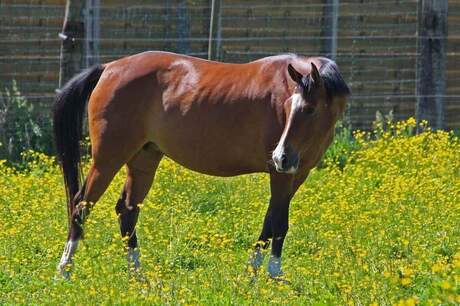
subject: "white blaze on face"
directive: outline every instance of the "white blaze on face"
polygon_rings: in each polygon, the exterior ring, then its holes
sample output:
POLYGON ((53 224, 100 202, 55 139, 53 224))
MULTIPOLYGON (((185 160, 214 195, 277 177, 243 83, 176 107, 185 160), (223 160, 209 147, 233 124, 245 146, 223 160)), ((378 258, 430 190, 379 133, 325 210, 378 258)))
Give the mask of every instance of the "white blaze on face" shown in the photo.
POLYGON ((304 102, 303 103, 303 98, 301 94, 297 93, 296 93, 291 96, 291 104, 290 119, 291 119, 294 113, 299 110, 304 102))
POLYGON ((280 144, 282 143, 281 140, 275 149, 272 154, 272 159, 275 165, 277 171, 279 171, 282 169, 282 165, 279 164, 280 161, 284 151, 284 146, 280 144))
MULTIPOLYGON (((282 158, 281 158, 285 151, 285 140, 287 132, 286 130, 285 130, 276 148, 275 149, 272 154, 272 158, 274 162, 277 169, 278 170, 282 169, 282 165, 277 164, 276 160, 277 161, 281 161, 282 158)), ((288 120, 286 124, 287 126, 292 119, 294 113, 300 109, 303 103, 303 98, 301 94, 297 93, 296 93, 291 96, 291 108, 288 120)), ((294 173, 298 170, 293 166, 291 167, 284 172, 288 173, 294 173)))

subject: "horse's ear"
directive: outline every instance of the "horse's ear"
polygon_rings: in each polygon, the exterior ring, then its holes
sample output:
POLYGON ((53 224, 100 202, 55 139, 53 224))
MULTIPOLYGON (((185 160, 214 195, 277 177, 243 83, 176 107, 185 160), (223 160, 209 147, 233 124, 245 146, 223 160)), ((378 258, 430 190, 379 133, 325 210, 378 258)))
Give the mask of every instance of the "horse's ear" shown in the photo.
POLYGON ((310 76, 315 85, 320 85, 322 83, 322 79, 318 70, 316 66, 312 61, 311 63, 311 69, 310 76))
POLYGON ((296 70, 290 63, 288 66, 288 71, 290 76, 293 81, 299 84, 302 84, 302 81, 303 75, 296 70))

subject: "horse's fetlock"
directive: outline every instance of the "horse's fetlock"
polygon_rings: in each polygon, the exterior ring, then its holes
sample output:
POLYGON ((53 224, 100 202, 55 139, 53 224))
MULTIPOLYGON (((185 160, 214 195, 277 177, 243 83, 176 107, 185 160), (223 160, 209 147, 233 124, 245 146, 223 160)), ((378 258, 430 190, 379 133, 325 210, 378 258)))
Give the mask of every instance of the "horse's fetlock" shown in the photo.
POLYGON ((264 240, 260 240, 255 243, 254 247, 256 250, 259 249, 265 250, 268 249, 268 248, 270 244, 270 239, 265 241, 264 240))

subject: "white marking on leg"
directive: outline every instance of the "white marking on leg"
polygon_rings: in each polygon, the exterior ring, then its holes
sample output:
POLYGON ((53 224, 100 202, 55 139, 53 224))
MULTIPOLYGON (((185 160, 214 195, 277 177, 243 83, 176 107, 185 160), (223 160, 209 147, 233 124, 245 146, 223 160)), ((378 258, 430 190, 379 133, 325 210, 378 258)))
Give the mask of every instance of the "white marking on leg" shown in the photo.
POLYGON ((283 274, 281 267, 281 257, 276 257, 273 255, 271 255, 269 259, 268 265, 268 269, 267 269, 270 276, 270 277, 274 278, 282 276, 283 274))
POLYGON ((127 261, 128 259, 128 268, 129 270, 133 269, 134 270, 138 270, 140 267, 140 262, 139 260, 140 256, 140 252, 138 248, 134 249, 132 248, 128 248, 127 261))
POLYGON ((73 241, 69 239, 66 244, 58 266, 58 270, 61 274, 63 277, 68 279, 70 276, 71 271, 70 271, 69 267, 72 263, 72 258, 78 246, 78 240, 73 241))

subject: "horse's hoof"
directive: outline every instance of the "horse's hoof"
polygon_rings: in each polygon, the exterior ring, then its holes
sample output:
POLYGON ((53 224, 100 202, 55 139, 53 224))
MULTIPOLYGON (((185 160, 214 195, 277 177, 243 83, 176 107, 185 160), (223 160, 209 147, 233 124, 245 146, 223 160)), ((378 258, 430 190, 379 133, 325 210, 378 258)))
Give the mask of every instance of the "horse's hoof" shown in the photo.
POLYGON ((267 271, 268 271, 269 275, 272 279, 276 279, 282 277, 283 275, 283 273, 281 267, 281 259, 280 257, 276 257, 272 255, 271 255, 269 259, 267 271))
POLYGON ((60 263, 57 268, 57 273, 59 277, 65 280, 70 280, 70 279, 72 272, 71 270, 72 266, 70 263, 60 263))
POLYGON ((65 280, 70 280, 71 274, 71 272, 69 271, 61 271, 60 273, 61 277, 65 280))

